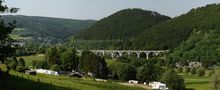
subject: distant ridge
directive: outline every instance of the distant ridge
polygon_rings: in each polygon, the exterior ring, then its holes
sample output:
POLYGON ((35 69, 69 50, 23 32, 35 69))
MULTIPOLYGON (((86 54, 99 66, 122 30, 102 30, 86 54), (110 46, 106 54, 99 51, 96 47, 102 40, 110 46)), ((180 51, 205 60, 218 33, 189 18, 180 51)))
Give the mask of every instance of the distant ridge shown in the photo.
POLYGON ((66 39, 70 36, 72 36, 72 35, 80 30, 90 26, 91 25, 95 22, 97 21, 93 20, 81 20, 69 19, 57 18, 47 17, 33 16, 15 15, 5 15, 0 18, 4 19, 6 21, 10 22, 14 20, 16 20, 17 29, 18 28, 24 28, 27 30, 24 32, 19 33, 24 36, 41 37, 49 37, 57 39, 66 39))
POLYGON ((136 36, 144 30, 149 28, 153 26, 169 19, 171 18, 160 14, 156 12, 143 10, 141 9, 124 9, 109 16, 100 20, 95 23, 90 27, 80 31, 81 32, 76 33, 75 36, 77 39, 94 40, 113 40, 120 39, 118 40, 130 39, 136 36))

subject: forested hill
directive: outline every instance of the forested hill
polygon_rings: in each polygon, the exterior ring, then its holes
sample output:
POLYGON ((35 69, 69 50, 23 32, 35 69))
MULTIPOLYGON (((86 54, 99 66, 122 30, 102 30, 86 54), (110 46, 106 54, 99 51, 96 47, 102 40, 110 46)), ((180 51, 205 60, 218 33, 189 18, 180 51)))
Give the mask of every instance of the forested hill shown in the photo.
POLYGON ((204 32, 198 30, 194 30, 190 37, 185 41, 181 43, 178 47, 174 49, 170 56, 169 55, 168 60, 172 60, 169 62, 182 62, 179 64, 183 65, 188 61, 197 61, 202 62, 202 65, 206 68, 212 66, 218 62, 220 62, 220 30, 211 30, 204 32))
POLYGON ((65 39, 72 35, 76 32, 80 30, 90 26, 91 25, 96 21, 92 20, 75 20, 71 19, 53 18, 45 17, 27 16, 17 15, 13 16, 9 15, 4 15, 6 16, 2 16, 3 19, 7 21, 11 21, 16 20, 17 29, 18 28, 23 28, 26 30, 20 33, 23 36, 40 37, 50 37, 60 39, 65 39))
POLYGON ((200 7, 196 9, 193 9, 189 12, 180 16, 167 21, 160 24, 152 27, 149 29, 147 29, 142 33, 138 36, 137 36, 133 42, 133 48, 140 49, 167 49, 176 47, 180 43, 188 38, 194 29, 197 30, 203 31, 216 30, 220 30, 220 4, 211 4, 213 5, 208 5, 204 7, 200 7))
POLYGON ((127 40, 132 38, 136 36, 142 32, 142 31, 147 29, 155 25, 165 21, 170 18, 166 16, 160 14, 156 12, 141 10, 143 9, 126 9, 122 10, 113 14, 114 15, 109 16, 98 21, 90 27, 86 29, 81 31, 74 36, 78 39, 91 40, 122 40, 126 39, 127 40))

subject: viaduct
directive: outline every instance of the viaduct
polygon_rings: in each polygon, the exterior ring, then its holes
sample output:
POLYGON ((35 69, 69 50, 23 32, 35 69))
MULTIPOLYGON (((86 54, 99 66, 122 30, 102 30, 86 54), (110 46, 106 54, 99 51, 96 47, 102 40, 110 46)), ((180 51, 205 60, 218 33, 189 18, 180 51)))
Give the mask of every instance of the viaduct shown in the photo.
MULTIPOLYGON (((119 57, 123 56, 123 54, 127 54, 129 58, 130 56, 131 58, 131 54, 134 53, 136 54, 137 58, 140 58, 140 54, 145 54, 146 55, 146 59, 149 59, 149 55, 151 54, 155 54, 157 56, 161 53, 168 52, 168 50, 88 50, 96 54, 103 56, 107 54, 110 54, 112 58, 119 57)), ((81 54, 83 50, 77 50, 78 53, 81 54)))

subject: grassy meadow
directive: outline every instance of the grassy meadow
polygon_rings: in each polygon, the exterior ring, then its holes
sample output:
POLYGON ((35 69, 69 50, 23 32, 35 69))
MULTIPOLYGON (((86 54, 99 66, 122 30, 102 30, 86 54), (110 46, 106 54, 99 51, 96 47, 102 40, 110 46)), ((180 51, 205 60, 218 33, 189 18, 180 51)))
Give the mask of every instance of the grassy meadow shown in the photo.
POLYGON ((17 57, 19 58, 23 58, 25 60, 26 66, 32 66, 32 61, 35 60, 44 60, 45 59, 44 54, 37 54, 35 55, 25 56, 17 57))
MULTIPOLYGON (((212 75, 210 76, 209 74, 210 70, 206 70, 205 76, 198 76, 197 74, 193 75, 189 74, 185 74, 181 75, 184 79, 185 80, 185 84, 186 88, 196 90, 213 90, 212 87, 212 82, 211 84, 212 80, 212 75)), ((220 67, 219 67, 215 69, 215 72, 220 72, 220 67)))
MULTIPOLYGON (((10 71, 10 79, 7 85, 7 90, 146 90, 146 89, 138 87, 131 87, 122 85, 118 83, 109 81, 107 82, 98 82, 91 78, 72 78, 64 76, 54 76, 42 74, 37 74, 36 76, 28 75, 21 73, 13 71, 10 71), (12 86, 14 87, 9 87, 12 86)), ((5 65, 0 65, 0 69, 1 68, 5 69, 5 65)))
POLYGON ((185 78, 184 79, 185 81, 186 88, 190 89, 199 90, 212 90, 211 87, 211 77, 209 76, 202 76, 202 77, 195 75, 185 75, 181 77, 185 78))
POLYGON ((16 28, 11 32, 13 33, 9 35, 12 39, 17 40, 29 40, 33 38, 31 37, 22 37, 19 33, 26 30, 25 28, 16 28))

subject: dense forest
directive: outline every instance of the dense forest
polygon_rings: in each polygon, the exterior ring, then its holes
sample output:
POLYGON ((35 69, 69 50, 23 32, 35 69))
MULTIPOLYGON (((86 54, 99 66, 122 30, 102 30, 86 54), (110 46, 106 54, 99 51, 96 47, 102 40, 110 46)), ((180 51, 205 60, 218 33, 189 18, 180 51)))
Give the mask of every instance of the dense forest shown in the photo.
POLYGON ((32 16, 12 15, 7 15, 0 17, 7 22, 11 22, 15 20, 16 22, 16 26, 17 28, 21 28, 24 29, 20 32, 18 34, 24 37, 25 37, 46 38, 60 39, 62 40, 67 39, 67 38, 75 33, 80 30, 84 28, 88 27, 94 23, 96 21, 94 20, 80 20, 66 19, 56 18, 42 17, 32 16))
POLYGON ((194 30, 190 37, 185 41, 181 43, 179 47, 175 48, 170 55, 167 60, 168 60, 173 63, 174 62, 179 62, 180 65, 183 66, 187 65, 188 62, 194 61, 198 62, 202 62, 202 65, 206 68, 207 68, 220 63, 220 36, 220 31, 218 30, 211 30, 206 32, 197 30, 194 30))
POLYGON ((80 32, 75 35, 75 37, 79 39, 92 40, 114 40, 118 39, 121 40, 130 39, 136 36, 141 32, 146 29, 162 22, 168 19, 170 19, 169 17, 162 15, 156 12, 143 10, 141 9, 125 9, 115 13, 112 15, 102 19, 94 24, 90 27, 80 31, 80 32))
POLYGON ((220 28, 220 4, 212 4, 204 7, 200 7, 196 9, 193 9, 189 12, 180 16, 167 21, 161 24, 154 26, 149 29, 147 29, 138 36, 137 36, 133 42, 133 48, 138 49, 170 49, 176 47, 180 43, 190 37, 190 35, 194 29, 200 30, 203 31, 214 30, 219 30, 220 28))
POLYGON ((172 49, 176 47, 183 41, 190 37, 190 35, 194 29, 201 30, 201 31, 218 30, 220 29, 220 4, 212 4, 205 6, 190 10, 189 12, 180 16, 170 19, 167 17, 159 14, 155 12, 141 10, 139 9, 128 9, 120 11, 108 17, 96 22, 95 24, 88 28, 80 32, 75 35, 77 43, 81 42, 80 43, 81 47, 80 48, 97 49, 99 49, 95 47, 89 47, 95 43, 96 46, 104 46, 99 48, 103 49, 167 49, 172 49), (77 39, 85 39, 83 44, 82 41, 77 39))

